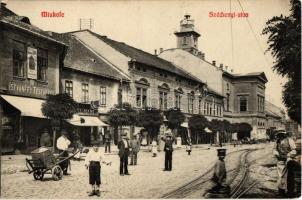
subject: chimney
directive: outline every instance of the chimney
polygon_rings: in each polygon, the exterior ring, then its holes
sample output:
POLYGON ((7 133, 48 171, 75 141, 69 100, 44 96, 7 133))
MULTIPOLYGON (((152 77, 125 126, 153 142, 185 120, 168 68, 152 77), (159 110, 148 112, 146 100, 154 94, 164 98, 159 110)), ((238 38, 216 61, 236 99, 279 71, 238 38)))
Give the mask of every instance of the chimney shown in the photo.
POLYGON ((155 48, 154 53, 154 55, 157 56, 157 50, 155 48))
POLYGON ((228 66, 225 66, 225 70, 228 71, 228 66))
POLYGON ((212 65, 216 66, 216 61, 214 59, 212 62, 212 65))
POLYGON ((220 64, 220 69, 223 69, 223 64, 220 64))
POLYGON ((163 48, 160 48, 160 53, 164 52, 163 51, 163 48))
POLYGON ((204 60, 205 60, 205 53, 202 53, 201 55, 201 59, 204 60))
POLYGON ((232 74, 234 71, 233 69, 230 70, 232 74))

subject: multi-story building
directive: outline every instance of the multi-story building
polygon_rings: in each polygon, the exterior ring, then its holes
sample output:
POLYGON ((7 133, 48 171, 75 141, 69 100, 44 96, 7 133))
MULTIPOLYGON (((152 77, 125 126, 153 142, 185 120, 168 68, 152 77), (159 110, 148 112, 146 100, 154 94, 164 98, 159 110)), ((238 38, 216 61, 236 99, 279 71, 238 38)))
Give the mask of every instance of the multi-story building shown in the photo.
POLYGON ((65 53, 66 45, 50 36, 48 33, 32 25, 28 17, 19 16, 11 11, 2 3, 0 9, 0 96, 0 113, 3 109, 2 126, 3 133, 1 143, 3 153, 4 152, 12 151, 16 148, 21 149, 27 147, 27 149, 36 148, 39 144, 39 138, 44 128, 48 128, 51 132, 49 121, 43 115, 41 111, 41 106, 47 94, 55 94, 59 93, 59 67, 65 53))
POLYGON ((66 93, 69 95, 78 103, 79 107, 78 113, 74 117, 74 119, 69 120, 69 123, 73 125, 72 129, 78 132, 84 145, 89 145, 100 138, 102 138, 100 134, 104 132, 108 125, 102 121, 106 119, 106 113, 116 104, 118 104, 118 99, 121 81, 127 84, 130 80, 127 76, 116 69, 111 63, 104 59, 98 54, 84 44, 70 33, 61 34, 51 33, 57 38, 65 43, 68 47, 65 59, 60 71, 60 93, 66 93), (82 118, 82 124, 78 120, 82 118))
POLYGON ((224 70, 223 77, 223 91, 226 97, 224 103, 224 117, 233 123, 238 123, 245 122, 251 125, 253 129, 251 133, 251 138, 259 140, 260 139, 266 139, 266 124, 265 101, 265 85, 267 82, 267 78, 263 72, 259 72, 243 74, 232 74, 224 70))
MULTIPOLYGON (((186 15, 180 22, 180 31, 175 33, 177 40, 177 48, 169 49, 162 51, 159 56, 160 57, 167 60, 200 78, 207 83, 207 86, 224 98, 224 100, 214 99, 204 106, 209 105, 215 109, 221 110, 222 114, 221 116, 233 123, 247 122, 253 127, 251 138, 259 139, 265 137, 265 101, 265 86, 267 79, 263 72, 242 74, 235 74, 226 70, 227 67, 223 68, 224 65, 216 66, 216 61, 209 62, 205 60, 205 54, 199 50, 197 45, 200 34, 195 30, 194 20, 190 18, 190 15, 186 15)), ((210 113, 205 110, 204 115, 211 119, 211 117, 207 116, 210 113)))
MULTIPOLYGON (((185 114, 197 114, 204 109, 203 108, 197 109, 199 106, 200 91, 205 84, 200 79, 193 75, 165 60, 136 48, 130 46, 124 43, 115 41, 87 30, 83 30, 70 33, 76 38, 103 58, 112 64, 117 69, 121 71, 131 79, 131 84, 123 84, 123 102, 129 102, 136 108, 155 107, 164 110, 175 107, 180 108, 185 114)), ((209 89, 209 93, 213 92, 213 96, 218 94, 209 89)))
POLYGON ((267 131, 280 130, 285 130, 286 126, 286 119, 285 112, 284 110, 268 101, 265 101, 265 105, 266 121, 266 129, 267 131))

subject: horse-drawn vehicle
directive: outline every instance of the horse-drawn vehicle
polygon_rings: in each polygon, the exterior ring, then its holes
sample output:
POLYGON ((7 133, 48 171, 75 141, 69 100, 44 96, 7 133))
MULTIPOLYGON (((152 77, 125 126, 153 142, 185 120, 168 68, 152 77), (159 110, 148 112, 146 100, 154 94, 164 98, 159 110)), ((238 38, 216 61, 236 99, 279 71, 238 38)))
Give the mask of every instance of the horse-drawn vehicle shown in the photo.
POLYGON ((26 157, 26 165, 29 171, 29 174, 33 173, 33 176, 35 180, 43 180, 44 174, 48 173, 49 171, 52 175, 52 178, 57 181, 58 180, 62 179, 63 175, 63 170, 60 165, 64 162, 69 161, 74 155, 78 153, 78 151, 73 153, 69 156, 68 157, 64 157, 60 156, 63 154, 60 154, 56 157, 52 152, 52 151, 45 147, 41 147, 31 152, 32 158, 33 159, 27 159, 26 157))

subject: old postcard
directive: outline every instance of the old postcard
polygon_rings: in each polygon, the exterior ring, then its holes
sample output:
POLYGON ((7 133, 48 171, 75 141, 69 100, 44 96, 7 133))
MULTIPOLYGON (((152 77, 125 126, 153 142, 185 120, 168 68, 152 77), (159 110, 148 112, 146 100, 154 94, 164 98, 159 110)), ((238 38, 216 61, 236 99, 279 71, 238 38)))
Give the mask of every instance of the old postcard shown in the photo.
POLYGON ((301 194, 301 0, 164 0, 59 0, 0 0, 0 122, 1 162, 0 197, 6 199, 85 199, 92 198, 115 199, 148 199, 263 198, 298 198, 301 194))

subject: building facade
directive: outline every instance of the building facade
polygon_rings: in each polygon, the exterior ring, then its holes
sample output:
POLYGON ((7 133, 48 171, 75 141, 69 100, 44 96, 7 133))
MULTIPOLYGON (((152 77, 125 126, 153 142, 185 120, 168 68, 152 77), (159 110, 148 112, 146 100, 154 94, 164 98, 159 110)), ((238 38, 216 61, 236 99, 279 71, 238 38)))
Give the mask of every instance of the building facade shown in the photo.
POLYGON ((78 112, 73 119, 67 121, 72 125, 71 129, 79 134, 80 138, 84 145, 88 146, 101 139, 108 127, 108 125, 102 121, 106 121, 106 113, 118 103, 118 98, 121 85, 121 81, 126 83, 130 81, 127 76, 123 75, 112 67, 110 63, 105 60, 100 56, 90 49, 70 33, 58 34, 53 33, 57 38, 65 43, 68 47, 64 61, 64 62, 60 70, 60 93, 65 93, 72 97, 77 102, 79 106, 78 112), (82 123, 77 122, 78 118, 83 118, 82 123))
POLYGON ((47 94, 55 94, 59 93, 59 66, 64 56, 65 48, 65 44, 53 38, 46 32, 32 25, 27 17, 19 16, 11 11, 2 3, 0 9, 0 58, 0 91, 1 111, 3 111, 2 126, 3 135, 1 143, 3 152, 10 152, 16 149, 23 149, 28 147, 30 149, 36 148, 39 144, 39 138, 44 128, 50 129, 49 121, 42 115, 41 106, 47 94))
MULTIPOLYGON (((205 54, 199 50, 197 45, 199 34, 195 29, 194 20, 190 18, 190 15, 186 15, 180 22, 180 31, 175 33, 177 40, 177 48, 169 49, 162 51, 159 56, 160 57, 167 60, 200 78, 207 83, 207 86, 218 94, 223 97, 223 101, 221 103, 218 99, 214 99, 207 105, 212 107, 213 110, 221 109, 222 115, 220 116, 232 123, 238 123, 245 122, 250 124, 253 128, 251 134, 251 138, 258 139, 266 138, 265 93, 265 85, 267 82, 267 78, 263 72, 242 74, 235 74, 222 65, 216 66, 216 61, 209 62, 205 60, 205 54), (217 105, 213 102, 218 102, 218 105, 217 105)), ((203 113, 208 119, 212 120, 205 108, 203 113)))

